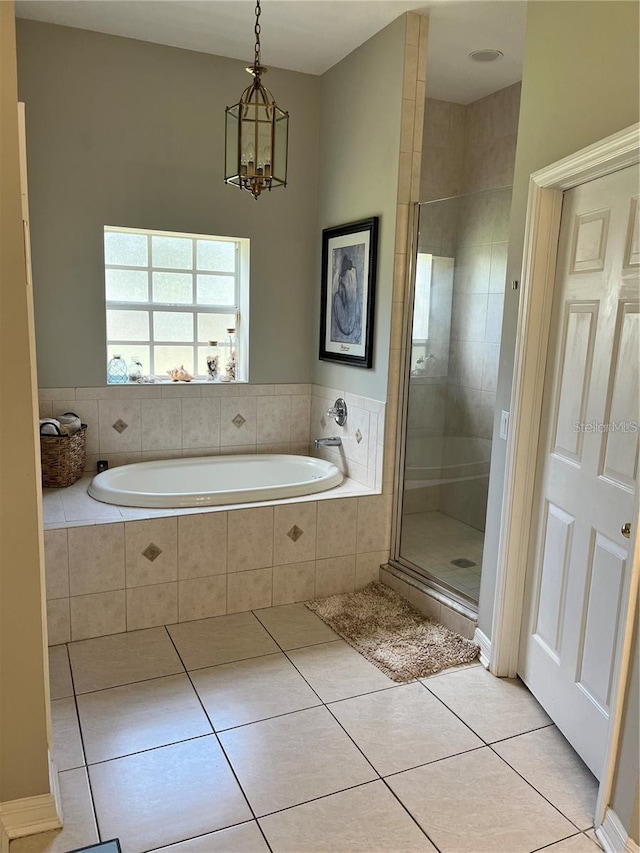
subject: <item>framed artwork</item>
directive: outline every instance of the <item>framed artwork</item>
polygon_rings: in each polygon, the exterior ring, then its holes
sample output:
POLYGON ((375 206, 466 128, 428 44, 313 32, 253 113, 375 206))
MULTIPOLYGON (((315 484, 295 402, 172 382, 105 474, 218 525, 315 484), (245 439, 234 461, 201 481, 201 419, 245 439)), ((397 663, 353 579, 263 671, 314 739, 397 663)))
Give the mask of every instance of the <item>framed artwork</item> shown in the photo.
POLYGON ((319 359, 368 368, 372 367, 373 332, 376 274, 377 262, 378 216, 357 222, 323 230, 322 251, 321 310, 319 359))

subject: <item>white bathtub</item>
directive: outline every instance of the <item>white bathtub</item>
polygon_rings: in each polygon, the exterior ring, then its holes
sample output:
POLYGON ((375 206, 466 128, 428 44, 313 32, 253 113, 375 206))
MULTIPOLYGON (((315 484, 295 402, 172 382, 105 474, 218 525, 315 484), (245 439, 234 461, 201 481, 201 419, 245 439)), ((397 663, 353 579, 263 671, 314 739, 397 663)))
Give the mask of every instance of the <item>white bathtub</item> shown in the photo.
POLYGON ((343 476, 336 466, 322 459, 293 455, 262 454, 215 457, 197 457, 138 463, 117 467, 96 475, 88 488, 89 495, 102 502, 130 507, 193 507, 241 503, 310 495, 333 488, 342 482, 343 476))

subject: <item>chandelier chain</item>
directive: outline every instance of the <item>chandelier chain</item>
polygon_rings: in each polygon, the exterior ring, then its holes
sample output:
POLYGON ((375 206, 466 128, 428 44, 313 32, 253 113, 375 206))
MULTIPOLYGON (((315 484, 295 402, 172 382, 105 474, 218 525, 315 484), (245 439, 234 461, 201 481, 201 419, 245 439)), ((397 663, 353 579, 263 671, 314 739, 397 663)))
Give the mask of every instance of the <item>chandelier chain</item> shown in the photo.
POLYGON ((259 20, 261 12, 260 0, 257 0, 255 9, 256 21, 254 29, 255 35, 255 56, 254 61, 255 67, 259 67, 261 63, 260 48, 260 40, 261 26, 259 20))

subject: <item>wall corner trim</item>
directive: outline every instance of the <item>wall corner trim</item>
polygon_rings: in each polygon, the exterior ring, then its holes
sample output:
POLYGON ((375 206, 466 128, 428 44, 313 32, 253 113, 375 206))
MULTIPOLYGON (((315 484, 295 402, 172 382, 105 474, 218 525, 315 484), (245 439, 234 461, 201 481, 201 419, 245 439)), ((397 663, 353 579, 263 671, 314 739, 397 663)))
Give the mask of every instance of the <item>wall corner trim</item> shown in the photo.
POLYGON ((640 847, 628 835, 626 830, 615 812, 611 809, 607 808, 603 822, 596 830, 596 835, 603 847, 606 853, 640 853, 640 847))
POLYGON ((476 628, 474 634, 474 640, 480 647, 480 652, 479 656, 480 662, 485 669, 489 669, 490 665, 491 651, 491 640, 487 637, 485 633, 478 628, 476 628))
POLYGON ((49 756, 49 775, 51 792, 43 794, 0 803, 0 853, 8 853, 10 840, 51 830, 62 828, 62 817, 59 782, 57 768, 49 756))

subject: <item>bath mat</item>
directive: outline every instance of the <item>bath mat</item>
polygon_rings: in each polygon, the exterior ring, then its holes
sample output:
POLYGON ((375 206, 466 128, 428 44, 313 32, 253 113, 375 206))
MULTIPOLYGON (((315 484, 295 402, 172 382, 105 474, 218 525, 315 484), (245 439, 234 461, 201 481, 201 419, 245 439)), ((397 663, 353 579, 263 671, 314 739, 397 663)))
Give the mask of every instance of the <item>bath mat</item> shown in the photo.
POLYGON ((478 645, 443 626, 426 618, 405 599, 389 587, 379 582, 373 582, 363 589, 309 602, 305 605, 313 611, 350 645, 394 681, 403 682, 433 674, 449 667, 471 662, 480 653, 478 645))

